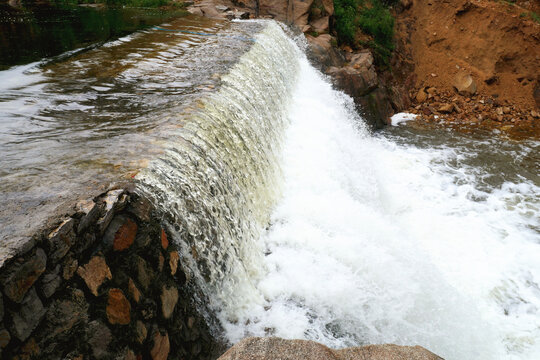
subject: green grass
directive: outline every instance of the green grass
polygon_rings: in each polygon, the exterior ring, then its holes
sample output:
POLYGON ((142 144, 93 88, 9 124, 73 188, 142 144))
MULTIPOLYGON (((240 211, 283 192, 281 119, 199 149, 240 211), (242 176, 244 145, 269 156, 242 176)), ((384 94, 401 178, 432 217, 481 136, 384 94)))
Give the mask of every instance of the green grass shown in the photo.
POLYGON ((538 23, 540 23, 540 15, 538 15, 538 14, 534 12, 530 12, 529 15, 532 19, 538 23))
POLYGON ((71 5, 82 4, 103 4, 133 7, 159 7, 167 5, 171 5, 179 7, 182 7, 183 3, 174 2, 171 0, 54 0, 54 3, 59 4, 71 5))
POLYGON ((348 44, 355 48, 358 44, 370 47, 373 51, 376 64, 382 67, 388 67, 394 46, 393 40, 394 32, 394 19, 389 10, 388 7, 394 4, 397 0, 334 0, 336 23, 336 29, 338 36, 339 42, 343 44, 348 44), (371 36, 374 40, 365 42, 359 44, 355 43, 355 35, 359 30, 371 36))

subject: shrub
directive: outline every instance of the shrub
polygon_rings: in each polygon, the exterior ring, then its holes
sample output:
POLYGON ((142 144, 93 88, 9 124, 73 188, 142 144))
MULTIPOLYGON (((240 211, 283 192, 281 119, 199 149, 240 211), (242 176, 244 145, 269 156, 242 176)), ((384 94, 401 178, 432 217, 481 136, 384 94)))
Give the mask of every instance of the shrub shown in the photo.
POLYGON ((335 26, 340 42, 345 43, 353 44, 356 31, 357 27, 356 21, 358 14, 358 6, 360 5, 359 0, 334 0, 335 15, 336 21, 336 26, 335 26))

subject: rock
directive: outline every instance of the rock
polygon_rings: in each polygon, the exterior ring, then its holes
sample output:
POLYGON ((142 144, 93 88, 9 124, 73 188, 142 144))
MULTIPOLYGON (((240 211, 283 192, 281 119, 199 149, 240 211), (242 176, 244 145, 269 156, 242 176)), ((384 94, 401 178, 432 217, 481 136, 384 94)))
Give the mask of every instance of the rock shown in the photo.
POLYGON ((169 319, 172 315, 179 297, 178 290, 175 286, 170 288, 163 286, 161 295, 160 297, 162 305, 162 314, 165 319, 169 319))
POLYGON ((131 319, 130 315, 131 307, 129 302, 123 293, 122 290, 114 288, 109 290, 108 295, 108 300, 106 310, 107 317, 110 324, 126 325, 130 323, 131 319))
POLYGON ((175 275, 177 271, 178 265, 178 263, 180 259, 179 254, 177 251, 174 251, 169 254, 169 264, 171 272, 171 275, 175 275))
POLYGON ((135 354, 131 349, 127 348, 126 348, 118 354, 115 359, 116 360, 137 360, 137 356, 135 354))
POLYGON ((496 110, 496 114, 498 115, 502 115, 504 114, 503 109, 502 107, 498 107, 496 110))
POLYGON ((4 348, 8 345, 11 340, 11 336, 9 332, 5 329, 0 329, 0 348, 4 348))
POLYGON ((530 113, 533 118, 540 118, 540 113, 534 110, 533 111, 532 109, 530 113))
POLYGON ((69 343, 74 336, 77 336, 77 330, 86 326, 89 318, 88 311, 89 306, 85 298, 83 291, 78 289, 71 290, 70 297, 53 301, 47 312, 44 321, 45 327, 40 331, 42 335, 41 340, 42 343, 51 343, 53 347, 60 343, 69 343))
POLYGON ((34 288, 32 288, 26 295, 21 304, 21 308, 16 312, 12 313, 12 321, 10 329, 10 333, 21 341, 25 341, 40 322, 46 311, 34 288))
POLYGON ((52 263, 55 264, 66 255, 69 250, 73 244, 75 240, 75 233, 74 231, 75 219, 69 218, 62 223, 59 227, 49 234, 47 243, 49 247, 48 252, 49 258, 52 263))
POLYGON ((503 109, 502 109, 504 114, 509 114, 511 111, 512 110, 508 107, 503 107, 503 109))
POLYGON ((328 70, 327 73, 331 75, 341 89, 354 98, 363 96, 368 94, 378 87, 378 77, 373 62, 373 57, 370 51, 365 51, 352 55, 349 65, 339 68, 333 68, 328 70))
POLYGON ((333 0, 322 0, 322 3, 325 10, 328 15, 330 15, 330 16, 334 14, 334 5, 333 0))
POLYGON ((454 105, 452 104, 443 104, 443 105, 439 107, 438 112, 443 113, 452 113, 454 109, 454 105))
POLYGON ((311 25, 314 31, 318 33, 327 33, 329 29, 329 16, 326 16, 319 19, 315 20, 311 22, 311 25))
POLYGON ((129 278, 128 283, 128 287, 129 293, 132 299, 137 303, 140 301, 141 294, 134 282, 131 278, 129 278))
POLYGON ((105 213, 97 222, 100 232, 100 234, 103 234, 109 225, 113 217, 119 201, 120 196, 123 194, 124 190, 120 189, 115 190, 111 190, 104 196, 102 200, 105 205, 105 213))
POLYGON ((78 260, 73 258, 69 255, 64 259, 63 263, 63 267, 62 276, 65 280, 68 280, 72 278, 78 268, 78 260))
POLYGON ((125 221, 116 232, 114 236, 113 245, 113 249, 116 251, 122 251, 128 249, 133 243, 135 239, 137 232, 137 224, 131 219, 127 218, 125 221))
POLYGON ((41 281, 41 287, 44 297, 48 298, 54 294, 62 282, 62 278, 60 276, 60 265, 57 265, 53 271, 44 275, 41 281))
POLYGON ((242 340, 231 348, 217 360, 272 360, 276 359, 287 360, 309 359, 312 360, 390 360, 394 359, 398 360, 444 360, 420 346, 401 346, 389 344, 385 345, 372 345, 335 350, 329 348, 313 341, 299 340, 286 340, 273 337, 267 338, 247 338, 242 340))
POLYGON ((308 24, 308 20, 310 8, 313 3, 313 0, 292 0, 292 23, 300 28, 308 24))
POLYGON ((423 88, 419 90, 415 97, 416 102, 418 103, 422 103, 426 101, 428 97, 428 95, 424 90, 423 88))
POLYGON ((112 280, 112 275, 109 268, 106 263, 105 259, 101 256, 94 256, 86 265, 78 268, 77 273, 85 282, 89 289, 93 295, 98 296, 98 290, 102 283, 107 279, 112 280))
POLYGON ((147 335, 147 331, 146 327, 142 321, 138 320, 136 323, 136 339, 139 344, 142 344, 146 339, 147 335))
POLYGON ((108 347, 112 339, 111 331, 101 322, 96 320, 89 323, 87 331, 88 337, 88 344, 92 352, 93 356, 97 359, 103 359, 109 356, 108 347))
POLYGON ((84 200, 86 201, 81 201, 76 204, 76 211, 82 215, 79 221, 79 224, 77 228, 77 233, 82 233, 88 226, 96 221, 99 216, 100 212, 100 206, 92 200, 84 200))
POLYGON ((329 67, 340 67, 344 63, 344 59, 340 52, 331 44, 337 40, 328 34, 323 34, 315 37, 309 35, 305 36, 309 43, 308 54, 309 59, 320 69, 324 71, 329 67))
POLYGON ((231 9, 227 6, 223 5, 217 5, 215 6, 216 10, 217 10, 221 12, 225 12, 231 9))
POLYGON ((169 337, 166 331, 164 336, 157 330, 154 335, 154 343, 153 347, 150 352, 152 360, 167 360, 170 349, 169 337))
POLYGON ((143 197, 138 197, 134 199, 132 198, 129 205, 128 211, 134 215, 142 221, 149 222, 151 214, 153 207, 150 201, 143 197))
POLYGON ((17 303, 21 302, 27 292, 43 272, 45 271, 47 258, 44 251, 40 248, 37 248, 35 252, 21 263, 15 262, 11 264, 5 269, 0 277, 0 283, 2 286, 4 294, 13 301, 17 303))
POLYGON ((477 90, 476 82, 474 80, 470 75, 466 73, 460 72, 455 77, 453 85, 456 90, 462 95, 467 96, 471 96, 475 94, 477 90))
POLYGON ((195 15, 202 16, 200 17, 204 16, 204 14, 201 9, 200 7, 191 6, 187 8, 187 11, 192 14, 195 15))
POLYGON ((169 241, 168 240, 167 235, 164 230, 163 228, 161 231, 161 244, 162 248, 166 250, 167 249, 169 245, 169 241))
POLYGON ((143 286, 144 291, 147 291, 154 277, 154 273, 145 261, 141 258, 137 256, 135 259, 137 277, 138 283, 143 286))

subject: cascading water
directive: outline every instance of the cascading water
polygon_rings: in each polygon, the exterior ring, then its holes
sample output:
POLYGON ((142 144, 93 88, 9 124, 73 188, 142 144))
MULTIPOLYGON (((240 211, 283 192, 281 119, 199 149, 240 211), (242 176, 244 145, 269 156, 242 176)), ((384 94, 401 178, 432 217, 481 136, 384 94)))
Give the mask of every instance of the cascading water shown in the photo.
MULTIPOLYGON (((493 181, 493 166, 471 165, 481 146, 487 146, 491 152, 506 151, 497 141, 463 140, 465 144, 444 145, 433 141, 429 148, 414 143, 412 134, 407 142, 391 132, 375 137, 369 135, 355 111, 351 99, 333 89, 324 77, 310 66, 302 52, 275 22, 267 22, 265 29, 256 36, 256 42, 223 80, 219 90, 201 102, 197 114, 180 130, 166 152, 138 176, 140 190, 150 196, 161 207, 182 250, 184 262, 194 280, 209 299, 231 343, 250 335, 313 339, 334 347, 379 343, 419 344, 448 359, 538 359, 540 355, 540 246, 539 241, 540 185, 534 171, 493 181)), ((508 151, 516 164, 534 157, 538 143, 530 142, 508 151)))

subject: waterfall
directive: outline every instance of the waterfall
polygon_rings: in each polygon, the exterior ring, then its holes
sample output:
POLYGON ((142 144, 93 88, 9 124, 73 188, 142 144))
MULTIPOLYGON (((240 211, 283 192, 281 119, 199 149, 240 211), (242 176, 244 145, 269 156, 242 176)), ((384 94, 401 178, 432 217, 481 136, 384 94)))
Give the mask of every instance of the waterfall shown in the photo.
MULTIPOLYGON (((265 28, 255 36, 256 42, 223 79, 218 90, 202 100, 193 115, 171 140, 168 149, 137 176, 139 190, 149 196, 160 208, 182 252, 183 265, 207 298, 231 343, 249 335, 312 339, 336 348, 380 342, 422 346, 448 359, 537 359, 540 352, 540 312, 539 184, 522 176, 490 183, 494 168, 480 166, 475 158, 482 142, 463 139, 463 147, 454 139, 453 145, 441 145, 440 136, 420 134, 414 145, 388 135, 370 136, 349 97, 333 89, 327 79, 309 64, 304 54, 276 22, 265 22, 265 28)), ((516 158, 516 153, 503 149, 498 140, 486 140, 491 156, 498 151, 516 158)), ((520 157, 533 157, 536 144, 522 144, 519 149, 520 157)))
MULTIPOLYGON (((193 276, 198 286, 210 294, 215 308, 238 302, 238 294, 260 296, 252 289, 261 269, 262 252, 255 241, 268 223, 271 209, 280 194, 281 184, 280 160, 284 131, 288 124, 287 114, 299 67, 299 50, 276 23, 271 22, 258 34, 252 47, 222 79, 220 89, 197 104, 199 108, 179 132, 163 155, 137 176, 139 190, 150 196, 163 212, 172 216, 171 229, 182 248, 184 261, 189 263, 187 269, 193 276)), ((226 317, 233 322, 235 316, 232 312, 226 317)))

